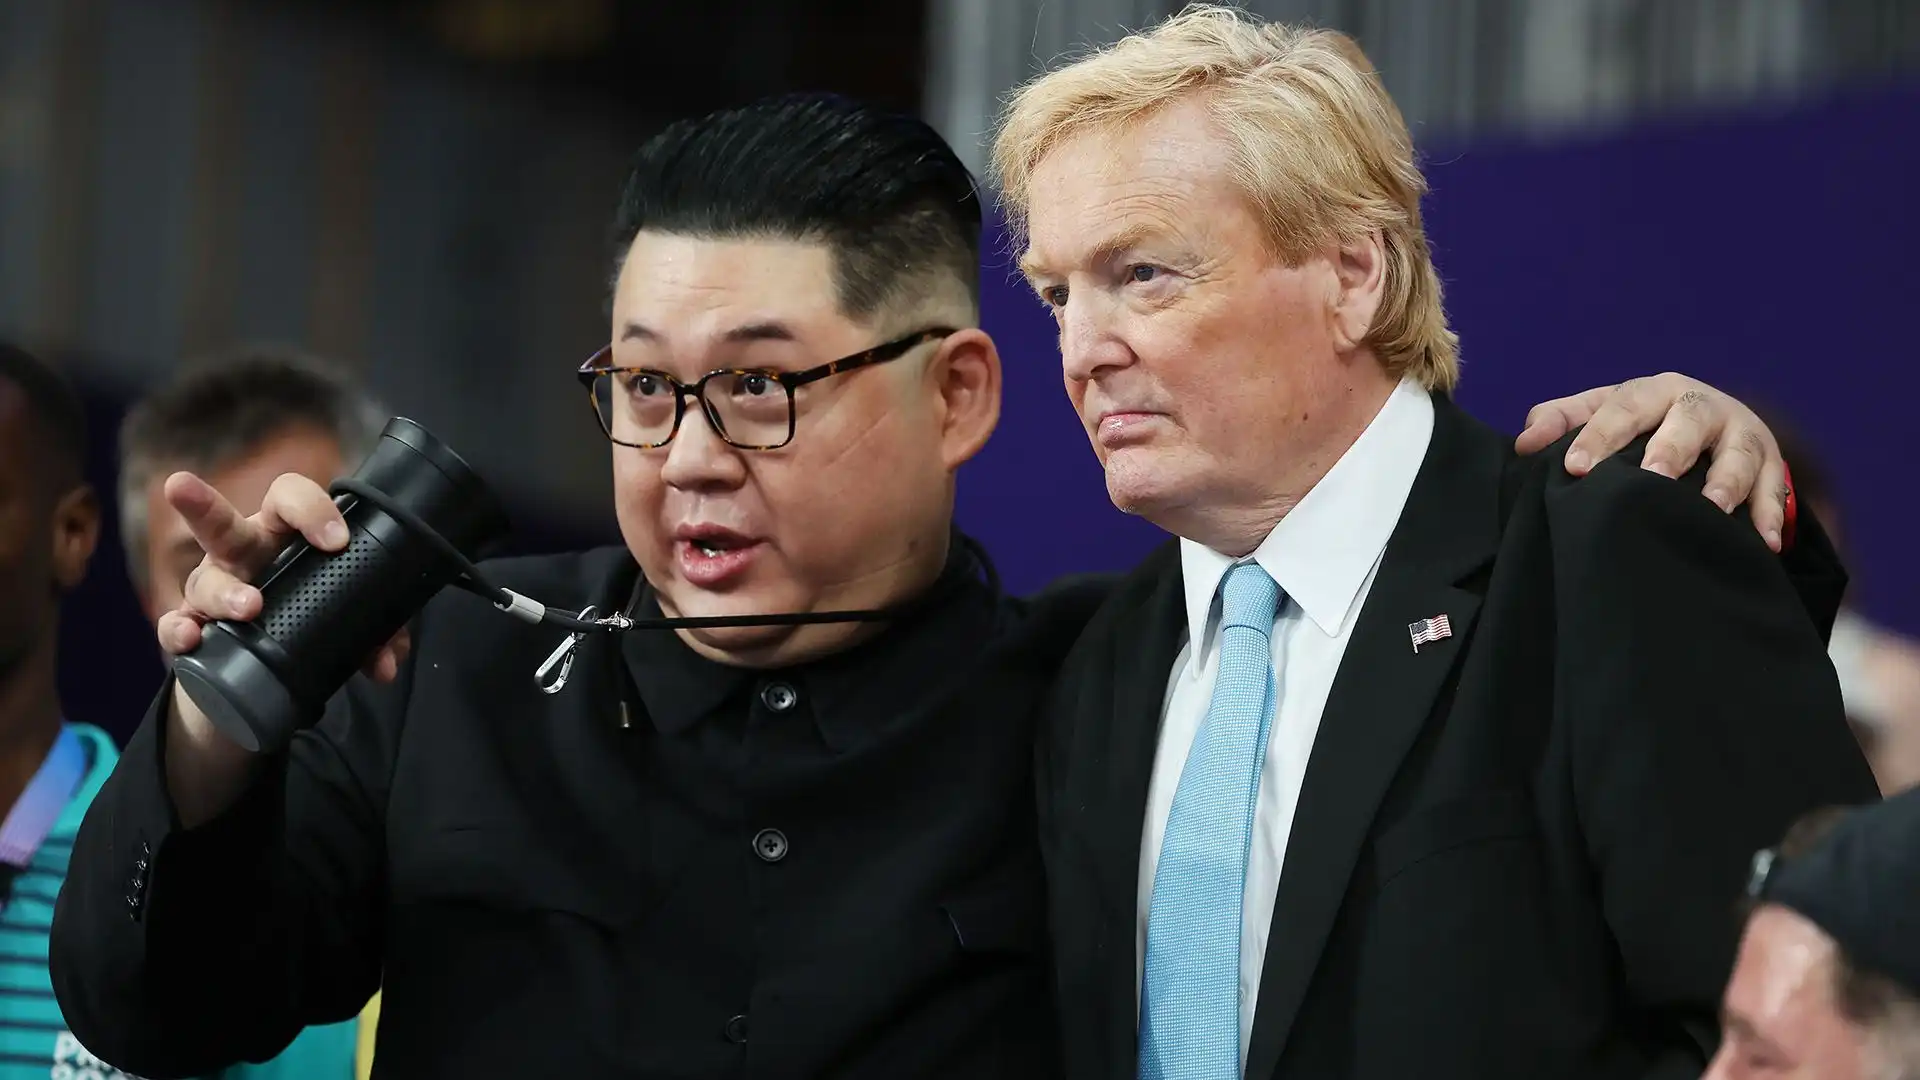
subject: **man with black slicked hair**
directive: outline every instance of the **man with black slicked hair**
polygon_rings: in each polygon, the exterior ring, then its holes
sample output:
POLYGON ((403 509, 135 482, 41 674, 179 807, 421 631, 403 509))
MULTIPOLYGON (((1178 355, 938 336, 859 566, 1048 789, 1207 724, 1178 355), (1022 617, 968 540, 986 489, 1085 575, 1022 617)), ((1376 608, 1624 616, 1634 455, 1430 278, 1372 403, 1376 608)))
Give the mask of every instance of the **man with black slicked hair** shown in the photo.
POLYGON ((868 109, 844 98, 793 94, 752 107, 674 123, 653 139, 637 158, 622 195, 614 230, 619 263, 639 232, 719 238, 777 237, 818 242, 830 252, 835 298, 842 314, 859 322, 875 318, 935 277, 964 285, 969 304, 977 308, 982 206, 971 177, 945 142, 915 118, 868 109))

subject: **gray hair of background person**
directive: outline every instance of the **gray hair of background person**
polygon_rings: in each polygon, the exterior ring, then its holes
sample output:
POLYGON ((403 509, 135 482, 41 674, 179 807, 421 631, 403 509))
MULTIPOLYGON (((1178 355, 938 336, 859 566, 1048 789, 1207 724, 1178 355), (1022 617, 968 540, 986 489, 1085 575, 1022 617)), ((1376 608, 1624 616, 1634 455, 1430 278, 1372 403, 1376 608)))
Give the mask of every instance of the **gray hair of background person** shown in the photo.
POLYGON ((147 489, 160 470, 215 471, 239 460, 271 438, 306 427, 333 435, 346 462, 356 463, 371 450, 387 420, 387 412, 347 371, 318 357, 279 347, 249 346, 191 363, 175 379, 137 404, 124 419, 120 432, 117 494, 123 544, 131 577, 137 588, 147 589, 147 489))

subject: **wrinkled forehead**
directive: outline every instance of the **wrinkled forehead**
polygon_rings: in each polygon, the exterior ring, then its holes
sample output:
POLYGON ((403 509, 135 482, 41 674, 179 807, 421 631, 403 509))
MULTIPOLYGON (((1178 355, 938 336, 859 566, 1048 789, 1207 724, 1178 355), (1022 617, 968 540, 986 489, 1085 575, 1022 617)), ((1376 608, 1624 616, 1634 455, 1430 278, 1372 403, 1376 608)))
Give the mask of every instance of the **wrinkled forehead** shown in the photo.
POLYGON ((1196 100, 1171 105, 1130 123, 1083 128, 1066 135, 1037 160, 1029 176, 1022 212, 1025 232, 1020 264, 1029 274, 1078 267, 1162 233, 1190 231, 1220 209, 1222 200, 1239 200, 1238 189, 1233 186, 1228 149, 1209 121, 1203 102, 1196 100))
POLYGON ((1752 914, 1743 936, 1736 965, 1726 990, 1728 1010, 1741 1016, 1764 1034, 1781 1039, 1803 1037, 1828 1025, 1846 1022, 1839 1016, 1833 991, 1839 953, 1833 941, 1817 925, 1792 910, 1775 904, 1764 904, 1752 914))
POLYGON ((831 351, 859 338, 860 328, 842 313, 837 297, 832 249, 823 242, 766 237, 722 238, 641 232, 628 249, 614 290, 612 331, 616 354, 641 348, 694 358, 751 346, 787 344, 803 351, 831 351))

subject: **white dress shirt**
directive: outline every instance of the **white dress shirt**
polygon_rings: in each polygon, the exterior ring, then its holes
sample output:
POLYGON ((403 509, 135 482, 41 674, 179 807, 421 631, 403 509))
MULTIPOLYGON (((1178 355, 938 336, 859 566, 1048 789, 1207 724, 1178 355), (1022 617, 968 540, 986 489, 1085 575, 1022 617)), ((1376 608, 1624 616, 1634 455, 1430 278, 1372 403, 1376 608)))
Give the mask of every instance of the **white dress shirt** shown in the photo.
MULTIPOLYGON (((1281 869, 1309 756, 1329 693, 1355 623, 1427 450, 1433 426, 1433 405, 1426 390, 1404 379, 1354 444, 1251 554, 1285 592, 1271 636, 1277 701, 1260 780, 1242 908, 1240 1045, 1242 1061, 1247 1051, 1281 869)), ((1180 542, 1188 637, 1171 670, 1146 806, 1138 879, 1136 995, 1145 951, 1155 871, 1182 768, 1209 706, 1218 669, 1219 584, 1236 560, 1183 538, 1180 542)))

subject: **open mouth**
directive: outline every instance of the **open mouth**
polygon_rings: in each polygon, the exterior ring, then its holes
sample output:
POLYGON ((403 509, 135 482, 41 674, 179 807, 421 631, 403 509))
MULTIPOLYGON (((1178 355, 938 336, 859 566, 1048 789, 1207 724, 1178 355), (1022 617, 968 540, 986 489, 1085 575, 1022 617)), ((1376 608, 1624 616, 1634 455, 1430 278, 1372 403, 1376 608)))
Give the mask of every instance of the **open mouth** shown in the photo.
POLYGON ((676 530, 674 545, 682 577, 694 585, 709 588, 723 585, 740 577, 749 567, 762 543, 758 539, 722 528, 706 526, 691 526, 676 530))

